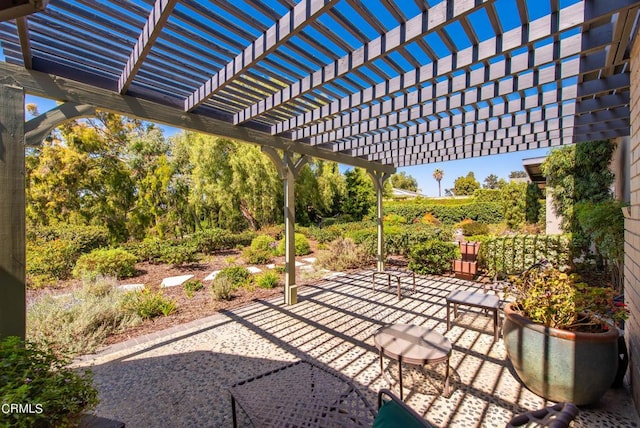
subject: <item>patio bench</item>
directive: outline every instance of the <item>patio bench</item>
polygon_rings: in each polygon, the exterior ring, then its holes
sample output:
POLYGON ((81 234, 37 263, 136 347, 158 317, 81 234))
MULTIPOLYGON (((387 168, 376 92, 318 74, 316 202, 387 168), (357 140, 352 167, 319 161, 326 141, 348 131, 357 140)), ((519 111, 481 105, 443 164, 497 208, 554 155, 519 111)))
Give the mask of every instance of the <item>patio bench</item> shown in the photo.
POLYGON ((453 304, 454 314, 454 319, 457 318, 457 309, 459 305, 481 308, 482 309, 492 312, 494 325, 494 340, 497 341, 499 336, 499 318, 498 313, 500 301, 498 296, 482 293, 459 290, 454 290, 446 297, 447 317, 447 331, 450 331, 450 305, 453 304))
POLYGON ((411 271, 402 271, 396 270, 390 271, 386 270, 384 271, 377 271, 373 272, 372 277, 372 289, 375 290, 376 280, 376 276, 382 275, 387 277, 387 285, 389 289, 391 286, 391 281, 392 277, 397 283, 397 292, 398 300, 401 300, 402 296, 401 291, 401 279, 406 278, 411 278, 412 282, 413 292, 416 293, 416 285, 415 272, 411 271))

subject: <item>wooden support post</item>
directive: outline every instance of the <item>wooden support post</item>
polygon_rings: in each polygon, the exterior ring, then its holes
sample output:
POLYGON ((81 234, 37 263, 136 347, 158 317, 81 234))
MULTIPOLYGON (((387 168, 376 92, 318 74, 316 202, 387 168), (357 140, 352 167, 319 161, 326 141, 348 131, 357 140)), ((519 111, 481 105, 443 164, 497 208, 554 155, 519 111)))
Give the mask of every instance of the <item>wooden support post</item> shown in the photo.
POLYGON ((297 303, 297 288, 295 276, 295 181, 302 166, 307 162, 309 158, 303 155, 294 162, 294 153, 288 150, 285 151, 282 157, 272 148, 263 145, 262 151, 269 156, 276 166, 280 177, 283 181, 284 187, 284 210, 285 232, 285 304, 292 305, 297 303))
POLYGON ((18 87, 2 85, 0 91, 0 160, 0 230, 0 337, 13 336, 25 337, 26 329, 26 271, 25 190, 24 116, 24 91, 18 87))
POLYGON ((367 171, 372 178, 377 199, 377 271, 380 272, 384 271, 384 262, 385 258, 384 253, 384 241, 383 212, 383 197, 384 183, 390 176, 390 174, 376 171, 367 171))

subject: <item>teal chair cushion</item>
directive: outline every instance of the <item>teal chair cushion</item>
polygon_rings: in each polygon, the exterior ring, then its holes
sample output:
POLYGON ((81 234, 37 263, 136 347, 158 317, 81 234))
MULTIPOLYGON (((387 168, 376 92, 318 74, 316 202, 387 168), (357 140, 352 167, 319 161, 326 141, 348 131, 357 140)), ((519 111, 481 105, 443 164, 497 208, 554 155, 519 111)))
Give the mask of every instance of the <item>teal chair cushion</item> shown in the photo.
POLYGON ((395 401, 391 400, 383 403, 381 407, 379 408, 377 417, 374 421, 373 428, 417 428, 432 427, 423 418, 417 419, 415 415, 407 411, 405 407, 395 401))

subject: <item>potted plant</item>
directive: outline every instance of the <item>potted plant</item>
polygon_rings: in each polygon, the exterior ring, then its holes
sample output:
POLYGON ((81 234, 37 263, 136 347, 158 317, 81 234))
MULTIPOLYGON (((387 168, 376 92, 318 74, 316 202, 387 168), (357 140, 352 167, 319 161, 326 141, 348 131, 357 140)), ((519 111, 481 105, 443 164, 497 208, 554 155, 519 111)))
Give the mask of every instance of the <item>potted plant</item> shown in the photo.
POLYGON ((504 341, 508 356, 517 374, 525 386, 537 394, 552 401, 568 401, 579 405, 592 403, 598 400, 611 385, 616 375, 618 364, 618 332, 615 321, 626 317, 626 309, 616 306, 613 300, 614 292, 610 287, 595 287, 582 282, 577 274, 565 271, 546 262, 540 262, 517 278, 513 278, 507 294, 514 301, 505 306, 504 341))

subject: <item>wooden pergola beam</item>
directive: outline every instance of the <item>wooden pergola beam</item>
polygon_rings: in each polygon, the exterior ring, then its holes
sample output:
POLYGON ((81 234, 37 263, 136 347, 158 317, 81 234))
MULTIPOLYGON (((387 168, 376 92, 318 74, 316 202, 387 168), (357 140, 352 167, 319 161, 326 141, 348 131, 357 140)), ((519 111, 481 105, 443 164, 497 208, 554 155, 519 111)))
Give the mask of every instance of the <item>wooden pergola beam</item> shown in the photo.
POLYGON ((178 0, 156 0, 152 9, 133 49, 118 81, 118 92, 124 95, 135 76, 152 47, 155 41, 160 34, 165 23, 171 14, 178 0))
POLYGON ((31 43, 29 37, 29 29, 27 19, 26 17, 20 17, 16 19, 16 26, 21 48, 24 66, 27 69, 32 69, 33 67, 31 47, 31 43))
POLYGON ((410 43, 451 23, 454 18, 467 15, 479 9, 480 5, 492 3, 496 0, 457 0, 454 7, 450 7, 454 0, 445 0, 414 17, 397 27, 370 41, 361 47, 339 59, 323 67, 319 70, 297 81, 260 102, 252 105, 237 113, 234 117, 234 123, 239 124, 265 113, 326 84, 362 66, 367 65, 405 45, 410 43))
POLYGON ((215 94, 262 59, 275 50, 286 41, 295 35, 340 0, 309 0, 297 3, 291 11, 287 13, 248 46, 231 61, 221 68, 219 72, 214 75, 187 98, 184 103, 184 111, 190 111, 197 107, 209 97, 215 94))
POLYGON ((30 94, 74 103, 100 106, 101 110, 110 111, 129 116, 188 130, 221 136, 263 146, 267 146, 282 150, 288 150, 309 156, 353 166, 393 173, 396 167, 355 158, 328 150, 316 148, 309 145, 246 127, 235 126, 223 120, 213 118, 194 113, 186 113, 178 108, 163 104, 123 95, 91 85, 34 71, 28 71, 21 67, 8 64, 0 64, 0 80, 13 82, 30 94))
MULTIPOLYGON (((354 108, 392 95, 401 91, 405 91, 428 82, 436 82, 445 76, 454 81, 457 88, 463 89, 467 78, 471 78, 475 85, 486 83, 485 76, 490 76, 492 80, 529 69, 529 52, 511 55, 513 51, 517 50, 524 46, 530 47, 541 40, 549 37, 555 25, 547 15, 530 23, 499 34, 495 37, 464 49, 456 53, 439 59, 418 69, 410 71, 381 84, 373 86, 334 101, 330 104, 297 116, 272 126, 272 133, 277 134, 321 120, 326 117, 337 115, 354 108), (507 57, 511 65, 506 69, 506 59, 495 61, 495 66, 492 59, 507 57), (474 62, 474 58, 480 68, 468 69, 474 62), (462 69, 466 75, 458 75, 462 69), (527 41, 524 45, 520 43, 523 39, 527 41)), ((611 23, 593 28, 584 33, 581 41, 580 34, 555 42, 555 46, 542 50, 534 50, 533 55, 537 58, 532 62, 535 67, 553 61, 555 48, 559 49, 561 58, 566 58, 583 50, 604 46, 607 42, 606 36, 611 34, 611 23)), ((559 13, 560 28, 565 31, 578 27, 582 22, 575 17, 583 14, 583 4, 577 3, 562 9, 559 13)), ((294 138, 302 138, 298 132, 294 138)))

